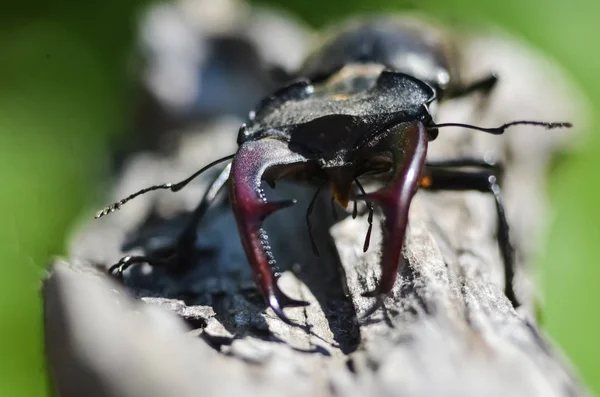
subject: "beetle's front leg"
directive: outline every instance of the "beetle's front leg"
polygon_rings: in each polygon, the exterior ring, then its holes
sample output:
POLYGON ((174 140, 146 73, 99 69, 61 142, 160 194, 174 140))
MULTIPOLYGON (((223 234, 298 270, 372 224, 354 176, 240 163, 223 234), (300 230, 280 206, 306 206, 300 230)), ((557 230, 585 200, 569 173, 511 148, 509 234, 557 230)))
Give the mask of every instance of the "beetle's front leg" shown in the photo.
POLYGON ((270 307, 285 322, 291 325, 295 324, 282 312, 284 307, 306 306, 307 302, 295 300, 284 294, 276 284, 280 274, 275 267, 275 263, 266 231, 261 226, 266 217, 276 211, 292 205, 296 201, 268 202, 261 187, 261 182, 266 173, 275 166, 284 166, 307 161, 304 157, 289 150, 286 143, 276 139, 267 138, 257 141, 248 141, 241 145, 232 163, 230 183, 229 188, 233 211, 237 222, 243 247, 251 265, 260 291, 270 307))
MULTIPOLYGON (((231 163, 229 163, 218 175, 212 182, 199 204, 186 221, 186 225, 173 244, 162 249, 154 251, 145 256, 132 256, 128 255, 123 257, 114 265, 109 268, 108 273, 118 279, 122 279, 124 271, 136 264, 146 263, 153 267, 162 267, 174 273, 182 272, 187 269, 195 263, 193 259, 195 254, 199 254, 202 250, 197 248, 195 244, 198 225, 203 218, 210 206, 216 202, 217 198, 225 185, 230 173, 231 163)), ((175 185, 184 185, 190 178, 181 183, 175 185)))

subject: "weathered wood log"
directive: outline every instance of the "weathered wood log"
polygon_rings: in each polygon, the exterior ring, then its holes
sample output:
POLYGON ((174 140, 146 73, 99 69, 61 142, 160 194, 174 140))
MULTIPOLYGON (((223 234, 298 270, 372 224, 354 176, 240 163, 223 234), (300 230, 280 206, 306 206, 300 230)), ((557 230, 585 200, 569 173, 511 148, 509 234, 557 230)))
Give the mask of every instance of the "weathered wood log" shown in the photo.
MULTIPOLYGON (((335 221, 325 193, 313 216, 320 258, 313 255, 305 226, 305 210, 312 190, 283 184, 270 195, 299 198, 298 206, 272 216, 266 224, 279 265, 286 270, 280 284, 284 292, 312 303, 304 309, 286 309, 291 319, 307 327, 289 327, 263 305, 240 244, 234 219, 227 205, 214 208, 199 227, 197 265, 178 276, 142 265, 126 272, 124 289, 102 273, 133 247, 150 249, 169 244, 181 227, 185 216, 174 216, 191 210, 205 189, 209 177, 177 194, 163 193, 143 196, 109 217, 83 226, 73 239, 70 260, 56 260, 44 285, 45 335, 49 368, 57 395, 66 396, 297 396, 580 396, 585 392, 567 364, 538 326, 533 314, 535 295, 529 264, 537 246, 540 226, 545 218, 543 184, 548 159, 569 133, 516 128, 500 138, 459 130, 444 130, 431 146, 430 158, 450 158, 457 155, 486 156, 492 153, 505 163, 504 191, 512 235, 518 254, 517 293, 525 305, 516 312, 503 293, 501 261, 495 237, 496 219, 492 199, 481 193, 417 193, 412 206, 403 262, 395 288, 380 308, 366 319, 361 318, 375 302, 360 294, 377 286, 380 230, 376 228, 369 252, 362 252, 367 215, 335 221), (126 244, 132 234, 136 242, 126 244)), ((467 75, 480 75, 493 68, 503 79, 491 98, 483 104, 472 99, 450 104, 441 109, 440 121, 475 121, 487 127, 518 119, 571 120, 581 123, 580 104, 558 72, 531 52, 503 38, 488 36, 467 42, 473 58, 465 68, 467 75)), ((145 154, 130 158, 113 193, 115 199, 153 183, 180 180, 210 160, 233 151, 237 121, 226 120, 184 135, 172 159, 145 154)))

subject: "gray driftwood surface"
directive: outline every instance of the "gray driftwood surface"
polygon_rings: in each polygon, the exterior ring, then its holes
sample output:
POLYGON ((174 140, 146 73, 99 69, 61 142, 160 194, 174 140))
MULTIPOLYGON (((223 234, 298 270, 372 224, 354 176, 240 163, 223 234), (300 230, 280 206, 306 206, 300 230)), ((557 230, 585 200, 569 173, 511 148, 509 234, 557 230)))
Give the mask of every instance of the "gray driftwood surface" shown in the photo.
MULTIPOLYGON (((431 158, 446 158, 461 155, 495 155, 506 163, 504 194, 518 261, 516 292, 525 305, 516 312, 504 296, 501 263, 495 239, 496 218, 491 198, 479 193, 417 193, 412 206, 403 262, 397 283, 382 307, 367 319, 360 319, 374 302, 360 294, 375 287, 378 279, 378 228, 367 254, 363 254, 362 245, 367 223, 365 215, 334 222, 325 193, 313 217, 321 257, 314 257, 308 241, 304 215, 312 190, 283 184, 269 194, 273 197, 298 197, 299 204, 270 218, 266 224, 279 265, 286 271, 279 285, 292 296, 312 302, 307 308, 287 309, 288 316, 306 328, 294 328, 283 323, 266 309, 257 292, 228 206, 214 208, 199 229, 197 266, 181 276, 172 276, 144 265, 126 272, 125 289, 101 272, 124 255, 123 244, 136 237, 146 249, 168 244, 182 224, 175 214, 191 210, 205 189, 208 177, 175 194, 166 192, 143 196, 103 220, 86 222, 73 234, 69 259, 56 260, 44 286, 45 334, 49 371, 58 396, 304 396, 577 396, 585 394, 564 358, 543 333, 532 314, 536 296, 532 270, 528 265, 535 252, 545 215, 543 193, 547 161, 570 132, 517 128, 500 138, 454 129, 443 130, 431 147, 431 158)), ((441 109, 439 121, 470 121, 489 126, 517 119, 582 120, 571 92, 558 72, 523 47, 492 36, 468 43, 473 58, 466 70, 477 76, 493 68, 503 79, 483 111, 472 106, 473 101, 457 101, 441 109)), ((153 183, 180 180, 211 160, 232 152, 239 119, 226 119, 185 132, 171 158, 145 153, 129 157, 108 202, 153 183)), ((130 252, 143 252, 139 244, 130 252)))

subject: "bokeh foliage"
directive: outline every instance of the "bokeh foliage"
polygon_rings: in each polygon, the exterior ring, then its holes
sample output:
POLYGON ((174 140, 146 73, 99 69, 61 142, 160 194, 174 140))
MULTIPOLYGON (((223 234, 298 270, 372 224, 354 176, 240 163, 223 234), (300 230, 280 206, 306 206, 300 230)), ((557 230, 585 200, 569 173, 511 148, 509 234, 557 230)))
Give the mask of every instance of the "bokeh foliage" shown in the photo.
MULTIPOLYGON (((93 194, 99 192, 97 178, 105 168, 108 138, 127 130, 130 107, 126 68, 127 54, 133 38, 135 12, 143 1, 109 0, 94 2, 28 0, 2 7, 0 18, 0 177, 2 184, 0 198, 0 257, 4 269, 0 278, 0 335, 2 347, 0 394, 8 396, 35 396, 47 394, 41 326, 40 278, 49 257, 64 252, 65 234, 85 203, 89 203, 93 194)), ((600 191, 595 185, 600 164, 600 136, 591 131, 581 153, 561 163, 552 175, 549 190, 556 210, 554 224, 548 235, 548 243, 541 261, 545 302, 544 318, 547 329, 571 359, 589 386, 600 393, 600 345, 596 341, 600 320, 596 305, 599 298, 600 267, 596 265, 600 244, 600 191)), ((378 12, 403 7, 419 7, 430 13, 496 23, 505 27, 544 51, 567 70, 589 98, 593 109, 600 109, 600 57, 594 43, 600 35, 600 3, 596 0, 525 1, 435 0, 412 1, 388 0, 269 0, 264 2, 292 10, 316 27, 352 12, 378 12)))
POLYGON ((105 144, 109 135, 126 129, 127 87, 124 66, 133 31, 132 18, 136 3, 116 1, 90 2, 69 1, 56 2, 26 1, 3 6, 0 15, 0 177, 2 184, 0 198, 0 257, 3 269, 0 279, 0 334, 2 357, 0 364, 0 394, 7 396, 37 396, 46 394, 46 383, 41 326, 40 280, 49 257, 64 252, 65 233, 84 203, 90 199, 95 183, 94 179, 106 157, 105 144))

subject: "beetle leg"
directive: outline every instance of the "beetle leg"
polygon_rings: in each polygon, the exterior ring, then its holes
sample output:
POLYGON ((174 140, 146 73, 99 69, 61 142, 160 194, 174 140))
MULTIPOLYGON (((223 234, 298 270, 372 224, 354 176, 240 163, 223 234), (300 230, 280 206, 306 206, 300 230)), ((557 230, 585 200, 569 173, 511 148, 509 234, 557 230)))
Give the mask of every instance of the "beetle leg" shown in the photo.
POLYGON ((109 268, 108 273, 122 280, 123 271, 136 264, 147 263, 154 267, 167 267, 181 270, 194 263, 190 258, 196 250, 195 243, 198 224, 206 213, 209 207, 213 204, 225 185, 230 173, 231 163, 228 163, 211 184, 199 204, 190 216, 182 232, 181 232, 174 245, 160 254, 157 253, 146 256, 125 256, 120 259, 118 263, 109 268))
POLYGON ((466 96, 476 92, 480 92, 484 94, 484 95, 488 95, 496 85, 498 81, 498 75, 492 73, 478 80, 476 80, 467 85, 463 86, 455 87, 447 92, 447 98, 457 98, 466 96))
POLYGON ((231 163, 228 163, 226 167, 222 170, 216 178, 211 184, 209 188, 204 195, 201 201, 188 219, 184 229, 178 238, 177 246, 192 247, 194 246, 197 234, 198 225, 206 213, 209 207, 215 202, 217 197, 224 187, 225 187, 230 175, 231 169, 231 163))
POLYGON ((319 194, 321 190, 321 187, 318 187, 307 209, 306 218, 307 227, 308 231, 309 237, 314 254, 319 258, 320 254, 312 233, 312 225, 310 219, 315 204, 319 194))
POLYGON ((426 168, 434 168, 438 167, 449 168, 474 167, 484 169, 489 169, 493 170, 496 175, 503 173, 503 167, 500 163, 493 161, 483 159, 479 158, 466 157, 460 158, 444 160, 426 161, 426 168))
POLYGON ((331 199, 331 205, 332 217, 334 221, 338 221, 339 218, 337 213, 335 201, 335 198, 332 194, 331 199))
POLYGON ((513 288, 513 284, 515 273, 515 253, 509 237, 509 226, 507 221, 498 180, 498 174, 502 171, 499 165, 491 163, 483 164, 484 162, 472 159, 458 159, 445 162, 427 163, 426 173, 427 183, 420 186, 429 190, 453 190, 457 191, 466 190, 473 190, 485 193, 491 193, 494 197, 498 219, 497 232, 498 245, 503 259, 505 282, 505 294, 516 309, 520 305, 513 288), (470 167, 474 170, 470 171, 452 169, 459 167, 470 167))
POLYGON ((374 290, 364 293, 363 296, 374 297, 388 293, 392 288, 397 277, 399 263, 400 263, 410 204, 413 196, 418 186, 419 179, 425 162, 428 139, 426 129, 422 123, 418 122, 410 126, 402 132, 406 139, 398 150, 401 154, 401 163, 397 166, 393 181, 387 186, 380 190, 361 197, 377 204, 381 207, 385 217, 383 228, 383 241, 381 265, 382 271, 380 286, 374 290))
MULTIPOLYGON (((369 211, 368 220, 368 228, 363 247, 363 252, 367 251, 369 247, 372 230, 373 225, 374 209, 373 205, 370 201, 365 201, 369 211)), ((361 193, 361 194, 366 195, 366 193, 363 187, 357 179, 355 179, 355 182, 361 193)), ((356 213, 356 199, 355 202, 355 211, 356 213)), ((357 217, 353 213, 353 218, 357 217)))
POLYGON ((261 187, 262 178, 272 167, 288 165, 307 161, 304 157, 289 150, 286 143, 275 139, 268 138, 258 141, 249 141, 242 144, 233 160, 229 188, 233 211, 238 225, 241 241, 254 273, 259 289, 269 305, 282 321, 295 325, 283 312, 283 307, 306 306, 307 302, 292 299, 284 294, 277 285, 277 280, 280 275, 276 268, 267 234, 261 226, 265 218, 276 211, 292 205, 295 201, 268 202, 261 187))
POLYGON ((114 265, 109 268, 107 272, 110 275, 122 280, 123 272, 133 265, 139 263, 147 263, 151 260, 144 256, 132 256, 128 255, 123 257, 114 265))

